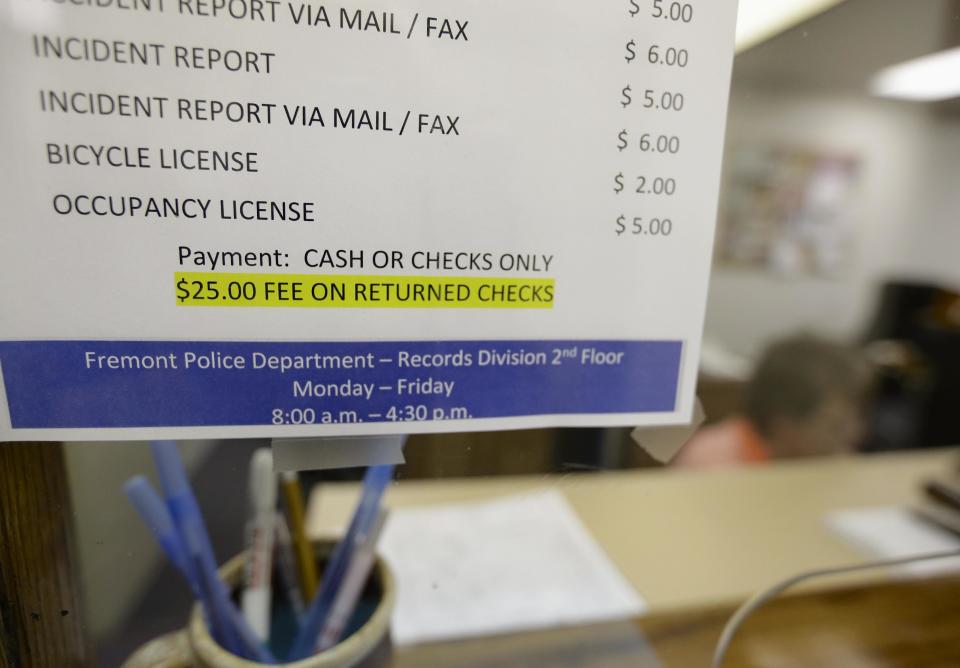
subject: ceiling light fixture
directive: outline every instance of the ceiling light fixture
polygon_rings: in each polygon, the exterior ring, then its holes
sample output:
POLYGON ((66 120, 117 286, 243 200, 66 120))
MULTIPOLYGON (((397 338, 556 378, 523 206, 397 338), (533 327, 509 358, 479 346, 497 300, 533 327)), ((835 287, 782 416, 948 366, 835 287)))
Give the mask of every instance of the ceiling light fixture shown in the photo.
POLYGON ((960 97, 960 46, 886 68, 875 75, 870 84, 870 89, 873 94, 879 96, 912 101, 931 102, 960 97))

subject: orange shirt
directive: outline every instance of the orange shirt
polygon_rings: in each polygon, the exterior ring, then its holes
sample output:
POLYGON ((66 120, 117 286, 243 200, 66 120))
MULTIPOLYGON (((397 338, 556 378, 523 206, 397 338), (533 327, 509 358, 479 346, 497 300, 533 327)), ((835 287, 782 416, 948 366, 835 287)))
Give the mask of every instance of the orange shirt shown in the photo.
POLYGON ((746 418, 736 417, 702 429, 696 433, 682 449, 672 463, 676 466, 694 468, 715 468, 764 462, 771 459, 771 451, 763 438, 746 418))

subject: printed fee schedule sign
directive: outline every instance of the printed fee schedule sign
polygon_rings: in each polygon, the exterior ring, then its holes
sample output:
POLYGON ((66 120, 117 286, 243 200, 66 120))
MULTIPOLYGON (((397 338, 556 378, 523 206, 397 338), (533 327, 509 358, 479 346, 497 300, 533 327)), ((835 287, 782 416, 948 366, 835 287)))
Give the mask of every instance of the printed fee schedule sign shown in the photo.
POLYGON ((0 0, 0 197, 0 439, 55 439, 360 434, 573 425, 672 424, 690 419, 714 230, 736 11, 736 0, 417 0, 332 3, 295 0, 0 0))

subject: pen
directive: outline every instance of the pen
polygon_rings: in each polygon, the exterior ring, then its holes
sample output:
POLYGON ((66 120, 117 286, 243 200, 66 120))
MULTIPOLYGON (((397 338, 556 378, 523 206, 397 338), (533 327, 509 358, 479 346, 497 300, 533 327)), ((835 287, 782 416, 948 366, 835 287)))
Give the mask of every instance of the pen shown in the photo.
POLYGON ((196 563, 191 559, 182 543, 169 511, 160 497, 143 475, 130 478, 124 485, 124 491, 135 508, 152 532, 160 547, 185 578, 194 596, 202 608, 212 636, 220 643, 226 646, 224 626, 225 621, 217 612, 199 578, 196 563))
POLYGON ((291 536, 285 520, 282 513, 277 512, 276 519, 276 560, 280 577, 287 595, 287 599, 291 607, 298 626, 302 621, 305 608, 302 594, 298 583, 295 560, 291 536))
POLYGON ((318 640, 316 650, 322 651, 336 644, 340 639, 346 626, 354 612, 375 560, 377 542, 386 522, 387 511, 382 509, 370 530, 366 534, 357 538, 358 547, 345 575, 342 584, 332 605, 330 613, 318 640))
POLYGON ((242 592, 241 605, 244 616, 253 631, 261 642, 266 642, 269 637, 270 625, 272 560, 274 548, 277 484, 271 451, 267 448, 261 448, 255 451, 251 459, 249 486, 251 516, 246 527, 247 559, 244 571, 244 588, 242 592))
POLYGON ((192 569, 188 564, 186 555, 168 510, 159 495, 143 474, 129 479, 123 486, 124 492, 153 535, 159 545, 168 558, 185 577, 196 594, 199 590, 192 569))
POLYGON ((326 569, 317 594, 309 605, 303 624, 295 640, 288 660, 292 661, 305 658, 313 653, 321 630, 324 626, 335 598, 354 555, 356 537, 367 533, 378 515, 383 494, 392 476, 394 465, 371 466, 365 475, 362 487, 361 496, 345 536, 337 543, 326 569))
POLYGON ((318 584, 318 577, 315 556, 305 533, 305 513, 303 496, 297 473, 289 471, 282 474, 282 489, 288 525, 293 541, 300 584, 304 600, 309 601, 314 597, 318 584))
POLYGON ((213 552, 200 510, 187 478, 174 441, 153 441, 150 445, 170 515, 179 533, 188 561, 196 564, 196 575, 201 591, 206 593, 210 601, 211 615, 222 621, 222 647, 243 658, 253 658, 263 663, 277 662, 260 643, 231 600, 226 586, 219 577, 213 552))
POLYGON ((124 485, 124 490, 129 499, 154 536, 163 551, 185 579, 193 595, 200 605, 212 636, 219 642, 223 642, 223 630, 224 620, 217 617, 209 598, 197 577, 197 565, 190 560, 181 541, 169 512, 163 501, 144 476, 140 475, 128 480, 124 485))
POLYGON ((144 476, 136 476, 125 483, 124 489, 128 497, 147 525, 152 531, 161 548, 181 573, 200 605, 211 634, 222 646, 226 647, 224 636, 225 625, 233 623, 233 618, 240 615, 233 605, 224 613, 212 603, 209 588, 205 586, 203 579, 199 577, 200 567, 197 560, 189 555, 180 538, 168 508, 144 476))

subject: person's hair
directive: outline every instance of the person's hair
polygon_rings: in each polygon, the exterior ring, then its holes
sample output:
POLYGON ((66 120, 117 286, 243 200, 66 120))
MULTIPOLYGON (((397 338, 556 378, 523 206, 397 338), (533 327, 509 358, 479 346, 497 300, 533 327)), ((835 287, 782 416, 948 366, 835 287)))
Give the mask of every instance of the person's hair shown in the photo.
POLYGON ((862 357, 852 348, 808 335, 790 337, 774 343, 765 351, 745 389, 743 409, 746 415, 762 434, 767 435, 774 420, 779 417, 787 417, 797 420, 804 420, 812 416, 829 397, 840 396, 858 405, 864 400, 869 384, 869 369, 862 357))

